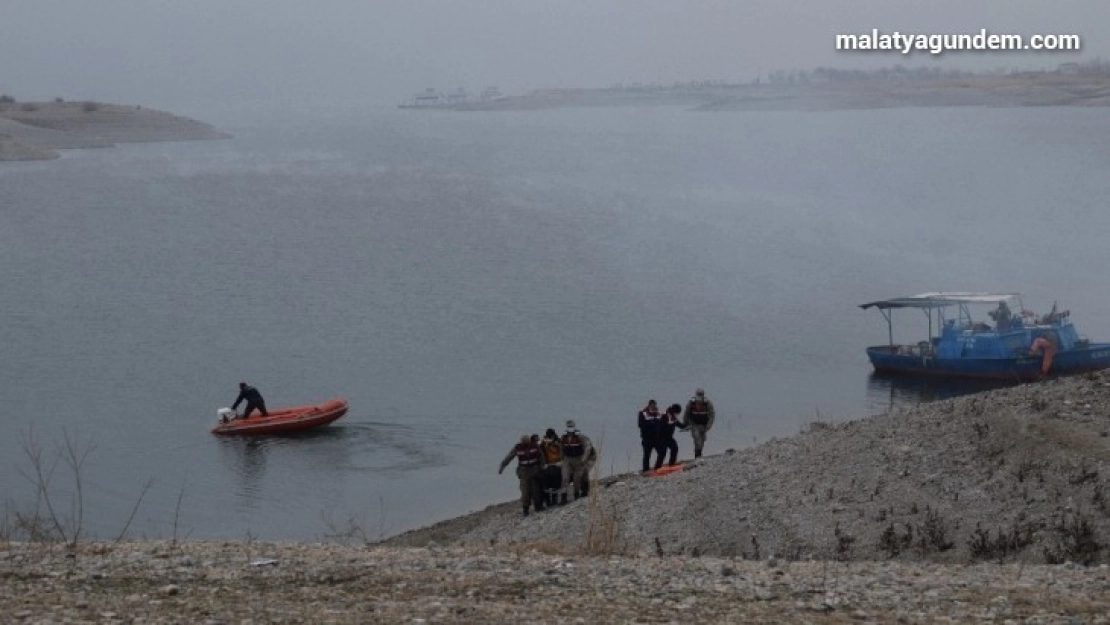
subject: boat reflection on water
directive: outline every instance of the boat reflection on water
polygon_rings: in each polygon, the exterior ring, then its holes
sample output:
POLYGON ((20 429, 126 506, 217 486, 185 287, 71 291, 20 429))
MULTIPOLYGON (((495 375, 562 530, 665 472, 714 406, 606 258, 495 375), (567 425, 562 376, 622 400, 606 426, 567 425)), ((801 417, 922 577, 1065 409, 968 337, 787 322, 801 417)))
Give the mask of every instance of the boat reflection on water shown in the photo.
POLYGON ((867 404, 870 413, 874 414, 908 408, 924 403, 967 395, 991 390, 1016 386, 1018 383, 1009 381, 973 378, 949 378, 925 375, 919 376, 900 374, 885 374, 872 372, 867 379, 867 404))
POLYGON ((263 435, 243 437, 223 437, 219 439, 221 453, 225 456, 226 465, 223 474, 235 475, 240 485, 235 494, 241 501, 249 503, 259 496, 263 488, 269 454, 281 455, 278 471, 282 473, 302 464, 310 464, 314 460, 329 466, 341 466, 346 460, 347 452, 343 441, 351 436, 343 427, 333 426, 277 435, 263 435))

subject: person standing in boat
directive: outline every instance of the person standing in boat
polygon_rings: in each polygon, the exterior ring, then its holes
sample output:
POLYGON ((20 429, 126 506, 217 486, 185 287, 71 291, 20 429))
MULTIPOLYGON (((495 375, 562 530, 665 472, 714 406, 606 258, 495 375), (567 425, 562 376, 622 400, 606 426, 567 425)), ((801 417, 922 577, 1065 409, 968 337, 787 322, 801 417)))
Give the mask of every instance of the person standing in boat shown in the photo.
POLYGON ((266 408, 264 400, 260 393, 255 387, 251 386, 244 382, 239 382, 240 393, 232 406, 232 410, 235 410, 240 403, 245 401, 246 403, 244 414, 240 418, 245 419, 249 418, 252 412, 257 409, 262 416, 268 416, 268 412, 266 408))
POLYGON ((694 447, 694 458, 701 457, 706 439, 707 432, 712 428, 715 418, 715 411, 713 403, 707 398, 703 389, 697 388, 694 396, 687 404, 684 422, 690 431, 693 439, 694 447))
MULTIPOLYGON (((520 437, 520 442, 513 447, 501 462, 498 472, 500 475, 509 463, 516 457, 518 465, 516 470, 521 494, 521 503, 523 510, 523 516, 528 516, 530 507, 534 500, 538 505, 539 501, 534 492, 538 484, 538 477, 544 465, 543 454, 539 446, 528 433, 520 437)), ((537 511, 543 507, 537 506, 537 511)))

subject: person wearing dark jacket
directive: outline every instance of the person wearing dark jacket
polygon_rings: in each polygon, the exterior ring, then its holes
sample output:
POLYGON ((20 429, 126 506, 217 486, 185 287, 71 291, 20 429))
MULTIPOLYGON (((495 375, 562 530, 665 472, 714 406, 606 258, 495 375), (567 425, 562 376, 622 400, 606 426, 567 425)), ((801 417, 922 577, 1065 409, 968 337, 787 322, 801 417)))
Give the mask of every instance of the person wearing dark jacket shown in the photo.
POLYGON ((674 435, 676 427, 686 431, 686 427, 679 421, 679 415, 682 411, 682 407, 678 404, 672 404, 661 417, 660 438, 660 444, 658 450, 658 456, 655 469, 662 467, 664 451, 669 450, 669 459, 668 464, 673 466, 677 463, 678 445, 674 435))
POLYGON ((660 441, 661 418, 655 399, 650 399, 646 407, 638 413, 638 425, 640 432, 643 455, 642 468, 645 473, 651 469, 650 459, 653 451, 657 452, 657 467, 662 464, 663 453, 659 445, 660 441))
POLYGON ((240 392, 232 407, 234 411, 241 402, 246 402, 245 411, 241 418, 245 419, 249 418, 252 412, 257 408, 262 416, 268 416, 268 412, 266 408, 264 400, 260 393, 255 387, 251 386, 244 382, 239 383, 240 392))
POLYGON ((561 499, 564 504, 567 496, 562 488, 562 471, 564 457, 562 445, 559 437, 554 429, 548 428, 544 437, 540 443, 540 447, 546 463, 546 467, 539 476, 544 503, 549 506, 559 505, 561 499))

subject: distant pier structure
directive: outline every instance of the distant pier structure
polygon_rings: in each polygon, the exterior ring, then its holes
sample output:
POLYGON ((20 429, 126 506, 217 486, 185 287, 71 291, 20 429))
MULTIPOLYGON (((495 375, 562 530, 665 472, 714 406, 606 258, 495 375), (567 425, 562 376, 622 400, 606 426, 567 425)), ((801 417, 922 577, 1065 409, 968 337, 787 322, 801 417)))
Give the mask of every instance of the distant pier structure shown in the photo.
POLYGON ((462 87, 446 92, 441 91, 435 88, 429 88, 415 94, 410 98, 399 104, 399 108, 433 109, 438 108, 451 108, 479 102, 488 102, 504 98, 497 86, 489 86, 482 91, 479 96, 475 97, 462 87))

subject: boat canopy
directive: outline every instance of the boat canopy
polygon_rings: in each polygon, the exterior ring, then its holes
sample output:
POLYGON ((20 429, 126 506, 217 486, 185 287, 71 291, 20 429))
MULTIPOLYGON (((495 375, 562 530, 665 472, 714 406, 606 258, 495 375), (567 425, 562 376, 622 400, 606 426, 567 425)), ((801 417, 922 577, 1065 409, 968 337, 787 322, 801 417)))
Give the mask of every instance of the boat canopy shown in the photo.
POLYGON ((966 292, 930 292, 915 295, 870 302, 859 306, 865 310, 873 307, 883 310, 895 308, 908 308, 931 309, 963 304, 994 304, 1008 301, 1020 297, 1020 293, 966 292))

